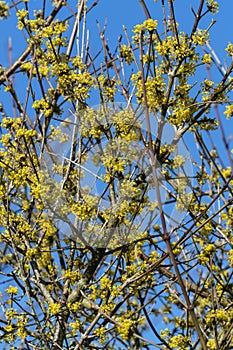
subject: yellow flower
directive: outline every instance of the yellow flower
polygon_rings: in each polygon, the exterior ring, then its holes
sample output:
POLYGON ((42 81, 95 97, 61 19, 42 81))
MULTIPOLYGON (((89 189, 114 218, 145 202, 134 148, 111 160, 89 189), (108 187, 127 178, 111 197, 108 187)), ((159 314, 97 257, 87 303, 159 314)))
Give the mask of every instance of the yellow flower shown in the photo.
POLYGON ((204 54, 203 58, 202 59, 202 63, 211 64, 212 62, 212 58, 210 54, 204 54))
POLYGON ((125 318, 123 319, 122 317, 122 319, 119 326, 118 325, 117 329, 123 340, 127 340, 128 339, 130 330, 134 322, 133 321, 133 320, 125 318))
POLYGON ((49 303, 49 311, 52 312, 50 313, 54 315, 57 314, 59 312, 61 307, 60 303, 49 303))
POLYGON ((18 293, 18 288, 14 286, 12 286, 10 285, 6 290, 7 293, 9 294, 13 294, 17 295, 18 293))
POLYGON ((9 16, 9 5, 5 3, 7 2, 3 1, 0 1, 0 20, 5 19, 9 16))
POLYGON ((223 113, 225 114, 227 119, 228 119, 233 116, 233 105, 228 105, 230 106, 226 106, 226 111, 223 113))
POLYGON ((146 22, 145 20, 143 24, 146 29, 150 31, 154 30, 156 29, 158 25, 158 21, 156 20, 152 20, 154 19, 150 18, 146 20, 146 22))

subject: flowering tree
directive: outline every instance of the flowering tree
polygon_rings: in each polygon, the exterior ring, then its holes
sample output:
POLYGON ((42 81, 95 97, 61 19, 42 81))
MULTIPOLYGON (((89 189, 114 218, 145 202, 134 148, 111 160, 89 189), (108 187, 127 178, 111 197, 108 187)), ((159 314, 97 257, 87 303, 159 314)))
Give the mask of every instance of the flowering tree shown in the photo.
MULTIPOLYGON (((33 1, 0 2, 0 15, 2 20, 9 21, 16 16, 26 49, 16 61, 11 60, 11 41, 9 40, 10 68, 0 67, 1 100, 0 197, 1 250, 0 254, 2 291, 1 295, 0 340, 2 349, 208 349, 233 349, 232 305, 233 245, 231 234, 233 222, 232 197, 232 156, 226 126, 233 113, 231 99, 233 62, 224 68, 210 45, 209 31, 214 23, 212 18, 218 10, 218 2, 211 0, 200 0, 192 10, 194 20, 190 27, 190 33, 184 33, 176 21, 175 0, 151 2, 150 9, 143 0, 139 1, 145 17, 143 23, 135 24, 132 36, 124 26, 123 36, 119 37, 116 49, 112 50, 106 37, 106 29, 98 25, 101 50, 93 55, 89 36, 88 17, 100 3, 80 0, 77 6, 70 0, 42 1, 38 11, 33 1), (161 19, 155 17, 159 7, 164 15, 161 19)), ((233 45, 229 43, 226 56, 233 56, 233 45)))

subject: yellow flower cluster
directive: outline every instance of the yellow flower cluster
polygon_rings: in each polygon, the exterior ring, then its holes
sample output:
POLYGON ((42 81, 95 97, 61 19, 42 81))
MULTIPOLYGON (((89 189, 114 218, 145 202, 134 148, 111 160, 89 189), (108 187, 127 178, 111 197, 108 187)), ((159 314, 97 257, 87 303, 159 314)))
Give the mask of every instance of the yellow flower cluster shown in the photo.
POLYGON ((175 36, 168 36, 163 40, 157 43, 156 48, 158 54, 162 57, 169 57, 169 59, 171 63, 175 61, 175 60, 179 60, 183 59, 187 57, 191 60, 196 60, 197 57, 194 51, 194 49, 190 45, 188 36, 184 32, 180 32, 179 35, 179 45, 177 44, 177 40, 175 36))
MULTIPOLYGON (((126 109, 115 113, 112 113, 111 117, 111 121, 113 122, 114 127, 116 130, 117 135, 119 135, 119 138, 122 139, 130 141, 134 141, 139 140, 140 136, 140 130, 141 126, 139 121, 137 119, 136 115, 132 112, 131 112, 126 109)), ((129 144, 125 143, 121 140, 120 139, 119 143, 122 150, 125 146, 125 150, 129 148, 129 144)))
POLYGON ((103 276, 100 281, 100 287, 104 290, 110 290, 111 288, 112 282, 107 276, 103 276))
POLYGON ((209 42, 209 32, 206 30, 198 30, 192 37, 192 41, 197 45, 203 46, 205 44, 209 42))
POLYGON ((112 172, 116 172, 120 173, 124 171, 126 165, 126 161, 123 159, 116 158, 112 156, 111 158, 109 157, 106 158, 103 163, 106 168, 108 168, 108 172, 110 170, 112 172))
POLYGON ((96 215, 96 206, 98 202, 98 198, 95 197, 90 195, 83 195, 83 196, 82 200, 79 201, 72 204, 72 212, 78 217, 85 221, 85 220, 89 220, 92 217, 96 215))
POLYGON ((123 340, 128 340, 129 335, 131 328, 134 323, 132 319, 126 317, 128 316, 125 315, 116 321, 121 324, 119 325, 121 326, 117 326, 117 330, 120 335, 121 336, 123 340))
MULTIPOLYGON (((145 87, 147 95, 147 101, 148 105, 151 109, 158 110, 159 110, 165 101, 165 92, 166 84, 162 75, 158 75, 153 77, 148 77, 145 83, 145 87)), ((141 77, 141 72, 132 75, 131 79, 134 85, 136 86, 137 90, 136 96, 139 103, 143 103, 143 89, 141 77)))
POLYGON ((209 339, 207 343, 208 349, 212 350, 216 350, 216 344, 215 339, 209 339))
POLYGON ((100 338, 100 343, 103 344, 106 338, 106 334, 105 336, 106 331, 104 327, 105 326, 101 326, 99 327, 94 330, 94 334, 98 337, 100 338))
POLYGON ((233 56, 233 44, 231 43, 230 42, 225 50, 228 54, 228 56, 233 56))
POLYGON ((28 11, 24 9, 20 9, 22 10, 18 10, 16 14, 18 18, 18 26, 17 24, 18 29, 22 30, 24 27, 25 23, 25 19, 28 14, 28 11))
POLYGON ((233 116, 233 105, 228 105, 230 106, 226 106, 226 109, 224 113, 225 114, 227 119, 231 119, 229 118, 233 116))
POLYGON ((54 303, 49 303, 49 307, 48 310, 52 315, 56 315, 60 311, 61 307, 60 303, 58 303, 52 302, 54 303))
POLYGON ((174 336, 169 339, 169 344, 172 349, 183 350, 188 350, 190 348, 189 343, 189 338, 186 336, 180 334, 175 336, 174 336))
MULTIPOLYGON (((199 259, 200 264, 203 264, 204 265, 209 262, 210 257, 216 252, 216 248, 214 244, 208 244, 208 245, 204 247, 204 248, 201 252, 198 257, 199 259)), ((202 240, 200 243, 202 244, 202 240)))
POLYGON ((0 1, 0 20, 6 19, 9 15, 9 5, 5 2, 7 1, 0 1))
POLYGON ((70 280, 72 284, 74 284, 81 278, 79 270, 73 271, 69 269, 67 270, 63 273, 63 277, 66 279, 69 279, 70 280))
POLYGON ((230 166, 228 167, 227 168, 222 170, 222 174, 226 179, 227 177, 227 179, 231 177, 232 173, 232 170, 230 166))
POLYGON ((25 339, 28 334, 27 330, 25 326, 27 321, 27 318, 23 315, 18 321, 16 325, 17 332, 17 336, 21 338, 21 339, 25 339))
POLYGON ((14 286, 12 286, 10 285, 6 290, 7 293, 9 294, 13 294, 17 295, 18 293, 18 287, 14 286))
POLYGON ((209 66, 212 62, 212 58, 211 54, 207 54, 207 53, 203 55, 202 59, 202 63, 209 64, 209 66))
POLYGON ((26 256, 29 260, 30 261, 39 255, 39 249, 36 247, 32 248, 31 248, 27 250, 26 255, 26 256))
POLYGON ((152 20, 154 19, 150 18, 146 20, 141 24, 137 24, 134 28, 133 31, 135 34, 139 34, 140 32, 148 30, 149 31, 153 31, 157 28, 158 24, 158 21, 156 20, 152 20))
MULTIPOLYGON (((20 10, 17 12, 18 20, 18 27, 21 29, 27 26, 27 30, 33 33, 28 40, 29 44, 35 48, 38 62, 38 73, 45 77, 49 79, 55 77, 57 82, 56 92, 59 92, 62 96, 69 97, 72 101, 77 100, 83 101, 89 97, 89 91, 94 83, 94 81, 90 74, 85 70, 85 66, 80 57, 77 56, 72 59, 68 59, 65 54, 61 54, 58 59, 56 51, 62 47, 67 46, 67 40, 64 36, 64 34, 67 30, 69 25, 67 21, 61 21, 57 20, 53 22, 47 27, 46 22, 38 13, 34 14, 37 19, 29 20, 28 17, 28 11, 24 10, 20 10), (47 50, 43 50, 45 46, 47 50)), ((50 94, 40 100, 36 100, 33 105, 33 108, 43 112, 46 117, 50 117, 53 113, 57 114, 61 113, 58 107, 50 104, 54 97, 50 94)), ((27 71, 31 70, 31 64, 27 62, 22 64, 21 69, 27 71)), ((112 95, 112 91, 107 85, 106 88, 107 94, 112 95)), ((37 70, 33 67, 32 73, 34 77, 37 73, 37 70)))
POLYGON ((173 108, 173 112, 172 114, 168 119, 171 124, 178 126, 182 125, 185 122, 189 120, 192 114, 190 109, 184 102, 179 104, 173 108))
POLYGON ((68 306, 69 310, 71 310, 73 312, 77 312, 79 310, 80 306, 80 302, 76 302, 72 303, 69 303, 68 306))
POLYGON ((229 266, 232 267, 233 267, 233 249, 230 249, 228 252, 228 258, 229 266))
POLYGON ((227 322, 231 322, 231 318, 233 313, 232 311, 230 311, 226 313, 224 309, 218 309, 214 310, 210 310, 206 315, 205 319, 205 323, 209 325, 213 325, 217 323, 218 324, 222 324, 227 322))
POLYGON ((32 105, 32 109, 33 108, 39 111, 42 111, 45 116, 46 117, 50 117, 53 113, 53 109, 51 108, 51 104, 48 98, 42 98, 39 100, 35 100, 32 105))
POLYGON ((10 341, 14 341, 15 340, 17 336, 22 339, 25 339, 28 333, 26 329, 26 325, 28 321, 28 318, 25 313, 23 313, 19 314, 16 309, 14 309, 10 307, 10 308, 6 310, 6 316, 8 323, 5 328, 6 334, 6 339, 10 341))
POLYGON ((78 334, 76 333, 79 331, 81 324, 77 318, 75 321, 76 322, 70 322, 69 325, 72 329, 72 335, 78 334))
POLYGON ((113 79, 106 78, 104 75, 100 75, 97 79, 97 81, 95 87, 96 88, 99 90, 102 96, 105 100, 105 102, 112 102, 116 93, 116 81, 113 79))
POLYGON ((131 64, 132 63, 134 59, 132 51, 132 47, 131 49, 129 46, 125 45, 121 45, 119 51, 122 58, 124 58, 127 64, 131 64))
POLYGON ((76 68, 77 68, 82 71, 85 67, 85 64, 83 62, 81 57, 77 55, 78 56, 75 56, 72 60, 72 65, 76 68))
POLYGON ((67 31, 68 26, 68 22, 58 21, 58 20, 54 22, 49 26, 44 26, 40 32, 40 36, 43 38, 50 38, 54 36, 58 36, 67 31))
POLYGON ((34 67, 33 66, 31 62, 24 62, 26 63, 22 63, 20 67, 22 71, 26 72, 30 72, 30 71, 32 72, 32 76, 35 76, 36 74, 36 68, 34 67))
POLYGON ((214 0, 207 0, 207 4, 208 8, 212 14, 216 14, 218 12, 219 8, 218 2, 214 0))

